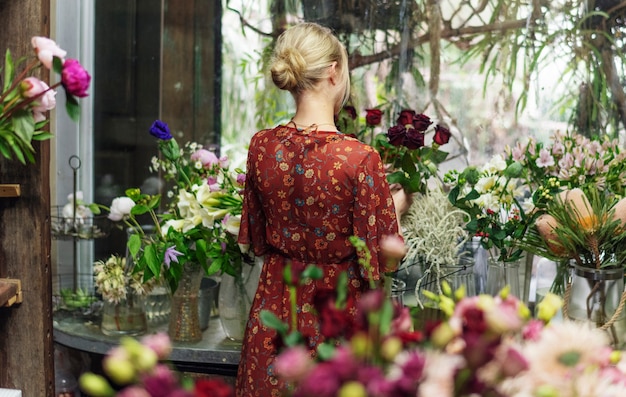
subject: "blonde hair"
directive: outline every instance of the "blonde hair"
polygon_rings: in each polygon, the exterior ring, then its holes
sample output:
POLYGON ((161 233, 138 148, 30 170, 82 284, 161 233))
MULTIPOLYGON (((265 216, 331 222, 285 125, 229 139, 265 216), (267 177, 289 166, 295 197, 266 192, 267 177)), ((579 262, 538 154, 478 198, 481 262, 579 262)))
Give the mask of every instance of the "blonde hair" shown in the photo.
POLYGON ((342 103, 344 105, 349 96, 350 90, 347 52, 345 48, 331 30, 315 23, 305 22, 291 27, 280 35, 276 43, 270 65, 272 80, 278 88, 288 91, 295 95, 312 88, 322 79, 327 76, 327 68, 337 61, 337 70, 342 81, 346 87, 342 103))

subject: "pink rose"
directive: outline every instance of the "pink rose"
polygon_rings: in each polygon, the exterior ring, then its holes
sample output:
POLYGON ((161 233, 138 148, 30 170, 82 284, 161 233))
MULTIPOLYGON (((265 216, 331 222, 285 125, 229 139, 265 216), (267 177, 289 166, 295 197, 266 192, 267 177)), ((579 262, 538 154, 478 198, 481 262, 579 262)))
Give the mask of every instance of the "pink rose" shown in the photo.
POLYGON ((52 65, 53 57, 55 56, 59 58, 63 61, 67 53, 58 46, 55 41, 45 37, 35 36, 31 38, 31 43, 40 62, 49 70, 51 69, 52 65))
POLYGON ((191 155, 191 161, 200 161, 204 168, 210 168, 219 163, 218 157, 212 152, 208 150, 204 149, 199 149, 191 155))
POLYGON ((143 337, 141 341, 143 345, 149 348, 155 352, 159 360, 163 360, 168 358, 173 348, 169 337, 167 333, 163 332, 158 332, 160 333, 153 334, 143 337))
POLYGON ((64 62, 61 75, 62 79, 62 83, 66 91, 70 94, 79 97, 85 97, 89 94, 85 91, 89 88, 91 77, 89 74, 76 59, 68 59, 64 62))
POLYGON ((298 382, 305 378, 310 373, 314 366, 314 363, 308 350, 302 346, 295 346, 281 353, 275 360, 274 367, 277 375, 286 382, 298 382))
POLYGON ((33 103, 32 109, 35 122, 39 122, 45 120, 45 116, 44 113, 55 108, 56 104, 56 98, 55 100, 56 90, 50 90, 48 85, 44 82, 34 77, 28 77, 20 83, 21 95, 26 98, 38 98, 33 103))

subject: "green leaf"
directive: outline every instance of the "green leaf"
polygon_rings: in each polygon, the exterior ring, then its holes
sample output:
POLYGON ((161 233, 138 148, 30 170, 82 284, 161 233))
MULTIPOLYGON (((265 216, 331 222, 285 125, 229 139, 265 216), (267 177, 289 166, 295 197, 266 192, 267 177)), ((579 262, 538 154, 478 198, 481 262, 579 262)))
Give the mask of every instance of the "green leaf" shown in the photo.
POLYGON ((72 120, 76 122, 79 121, 80 115, 80 106, 77 100, 74 96, 70 94, 66 91, 66 111, 68 115, 72 120))
POLYGON ((348 288, 348 276, 346 272, 342 272, 338 277, 336 291, 337 289, 337 298, 335 304, 337 308, 344 308, 347 300, 348 288))
POLYGON ((393 313, 394 311, 392 302, 389 300, 385 300, 381 309, 380 316, 380 330, 382 335, 386 335, 389 331, 391 326, 391 322, 393 318, 393 313))
POLYGON ((133 206, 131 210, 131 214, 134 215, 141 215, 146 213, 150 211, 150 207, 140 204, 136 204, 138 205, 133 206))
POLYGON ((160 195, 156 195, 152 196, 148 205, 151 208, 155 208, 159 205, 161 197, 160 195))
POLYGON ((303 340, 301 333, 297 331, 293 331, 288 334, 284 337, 284 342, 286 346, 291 347, 296 346, 302 344, 303 340))
POLYGON ((273 313, 267 310, 262 310, 260 313, 260 317, 261 323, 270 328, 275 330, 279 333, 284 336, 288 332, 289 328, 287 324, 283 322, 273 313))
POLYGON ((54 135, 50 133, 46 132, 39 132, 35 131, 34 136, 33 134, 32 140, 39 141, 44 141, 52 138, 54 135))
POLYGON ((140 235, 136 233, 133 233, 128 237, 127 246, 132 257, 137 257, 138 254, 141 248, 141 239, 140 235))
POLYGON ((35 124, 32 112, 31 110, 24 109, 20 109, 13 112, 12 122, 13 130, 16 136, 25 143, 28 143, 29 146, 35 131, 35 124))
MULTIPOLYGON (((155 275, 159 275, 161 267, 161 262, 158 258, 156 248, 152 245, 147 245, 144 249, 144 253, 143 258, 147 266, 155 275)), ((170 267, 171 272, 174 267, 170 267)))
POLYGON ((303 283, 307 279, 318 280, 322 278, 323 276, 323 270, 319 267, 314 265, 310 265, 302 272, 301 277, 303 283))
POLYGON ((5 60, 4 79, 3 92, 6 92, 10 87, 13 82, 15 72, 14 68, 14 64, 12 59, 11 54, 9 49, 7 49, 5 55, 5 60))
POLYGON ((62 72, 63 66, 63 62, 59 57, 55 56, 53 56, 53 60, 52 64, 54 72, 61 74, 62 72))
POLYGON ((317 350, 318 356, 320 360, 325 361, 329 360, 334 356, 335 352, 335 346, 332 344, 325 342, 323 343, 318 345, 317 350))

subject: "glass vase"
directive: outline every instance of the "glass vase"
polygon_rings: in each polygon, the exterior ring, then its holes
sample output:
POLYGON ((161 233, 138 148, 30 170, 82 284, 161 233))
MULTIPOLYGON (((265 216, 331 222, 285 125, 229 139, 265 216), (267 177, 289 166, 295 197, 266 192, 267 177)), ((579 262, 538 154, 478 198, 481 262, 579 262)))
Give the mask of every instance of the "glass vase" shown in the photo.
POLYGON ((103 304, 100 328, 103 334, 111 336, 121 336, 123 335, 136 336, 144 334, 147 330, 147 320, 145 310, 145 297, 134 293, 129 289, 125 298, 116 303, 105 300, 103 304))
POLYGON ((199 319, 199 296, 200 284, 202 279, 203 269, 198 263, 187 263, 183 266, 183 270, 176 291, 173 292, 171 300, 171 309, 168 331, 171 340, 175 342, 187 342, 194 343, 202 340, 202 332, 199 319))
POLYGON ((613 346, 618 349, 623 347, 626 334, 626 312, 621 311, 615 314, 621 302, 624 298, 624 268, 605 268, 599 269, 581 266, 573 263, 571 271, 571 284, 567 287, 563 311, 563 316, 570 319, 589 323, 590 325, 606 331, 613 346))
POLYGON ((488 264, 486 285, 485 286, 485 293, 494 296, 498 295, 504 287, 508 286, 510 294, 520 299, 522 298, 520 294, 521 290, 519 273, 521 260, 518 260, 510 262, 505 262, 490 258, 488 264))
POLYGON ((420 288, 439 294, 441 284, 444 280, 449 284, 453 291, 455 291, 462 287, 465 289, 465 296, 475 296, 477 292, 476 290, 477 284, 474 269, 474 260, 468 257, 459 259, 459 264, 454 266, 434 266, 424 269, 424 276, 421 280, 420 284, 420 288))
POLYGON ((227 338, 232 340, 242 342, 245 329, 252 304, 253 299, 257 288, 263 259, 257 258, 254 265, 243 263, 241 273, 236 276, 232 276, 224 273, 221 277, 218 293, 218 306, 220 322, 227 338))

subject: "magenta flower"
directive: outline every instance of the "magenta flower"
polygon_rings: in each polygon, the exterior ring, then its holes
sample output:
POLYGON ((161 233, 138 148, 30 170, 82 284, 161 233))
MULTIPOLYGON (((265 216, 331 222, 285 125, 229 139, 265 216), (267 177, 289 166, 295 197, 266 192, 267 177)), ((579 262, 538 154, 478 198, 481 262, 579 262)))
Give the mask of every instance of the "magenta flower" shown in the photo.
POLYGON ((67 93, 79 97, 85 97, 88 95, 86 91, 88 90, 90 83, 91 77, 89 74, 76 59, 68 59, 64 62, 61 74, 62 84, 67 93))
POLYGON ((164 262, 167 268, 169 268, 172 261, 176 263, 179 263, 177 257, 183 255, 183 253, 176 250, 174 245, 166 249, 164 256, 164 262))

